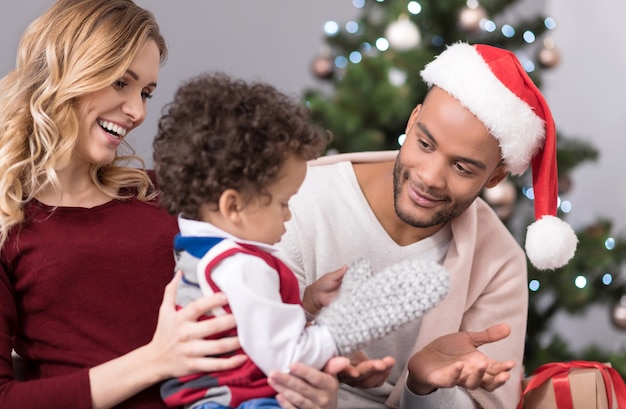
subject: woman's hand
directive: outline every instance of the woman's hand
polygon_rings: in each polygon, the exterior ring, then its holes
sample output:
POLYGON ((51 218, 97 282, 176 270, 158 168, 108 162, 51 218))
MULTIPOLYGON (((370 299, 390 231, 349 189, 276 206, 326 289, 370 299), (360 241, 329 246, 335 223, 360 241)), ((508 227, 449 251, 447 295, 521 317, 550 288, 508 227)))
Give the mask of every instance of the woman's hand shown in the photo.
POLYGON ((303 307, 310 314, 315 315, 324 307, 328 305, 337 295, 341 285, 343 277, 348 267, 345 265, 333 272, 327 273, 306 287, 304 292, 302 301, 303 307))
POLYGON ((268 382, 277 392, 276 398, 282 407, 286 409, 337 409, 337 394, 339 383, 335 375, 345 369, 350 364, 346 357, 336 357, 329 360, 323 372, 300 363, 295 363, 290 366, 290 374, 278 371, 273 371, 269 374, 268 382))
POLYGON ((514 360, 501 362, 490 359, 476 348, 486 343, 495 342, 507 337, 510 333, 510 327, 505 324, 499 324, 479 332, 461 332, 445 335, 434 340, 423 349, 412 356, 407 365, 409 373, 407 385, 412 392, 421 395, 426 395, 439 388, 446 388, 458 386, 468 389, 482 388, 491 392, 505 383, 510 377, 509 371, 515 366, 514 360))
POLYGON ((90 369, 89 374, 92 397, 92 408, 97 409, 109 409, 148 387, 171 377, 176 377, 198 372, 210 372, 233 368, 242 364, 248 358, 242 354, 226 358, 213 358, 213 356, 233 351, 239 347, 239 340, 235 337, 225 338, 217 340, 206 340, 205 337, 235 327, 235 320, 230 314, 203 321, 196 321, 200 316, 214 308, 225 305, 226 299, 222 294, 216 294, 195 301, 176 312, 175 301, 176 288, 181 276, 180 271, 167 286, 159 312, 157 327, 152 339, 149 343, 124 355, 90 369))
POLYGON ((242 364, 246 359, 246 355, 236 355, 226 358, 213 358, 215 356, 230 352, 240 347, 237 337, 226 337, 214 340, 203 339, 206 337, 236 327, 235 318, 230 314, 218 316, 211 319, 198 321, 199 317, 217 307, 224 306, 227 302, 226 297, 220 293, 204 297, 194 301, 176 312, 175 297, 177 285, 182 275, 178 271, 173 280, 167 285, 159 312, 157 327, 153 338, 148 347, 154 351, 155 356, 161 357, 162 378, 176 377, 198 372, 210 372, 234 368, 242 364))

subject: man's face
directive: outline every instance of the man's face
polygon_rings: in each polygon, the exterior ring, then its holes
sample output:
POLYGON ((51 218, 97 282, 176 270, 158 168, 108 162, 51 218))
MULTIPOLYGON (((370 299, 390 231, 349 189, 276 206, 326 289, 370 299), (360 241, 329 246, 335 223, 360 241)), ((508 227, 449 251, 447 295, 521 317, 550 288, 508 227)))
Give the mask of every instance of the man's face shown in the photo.
POLYGON ((406 139, 396 160, 394 171, 394 203, 396 212, 403 221, 411 226, 424 228, 443 224, 461 214, 476 198, 485 186, 495 186, 506 174, 497 141, 477 118, 444 90, 435 87, 429 93, 423 105, 417 107, 412 113, 407 126, 406 139))

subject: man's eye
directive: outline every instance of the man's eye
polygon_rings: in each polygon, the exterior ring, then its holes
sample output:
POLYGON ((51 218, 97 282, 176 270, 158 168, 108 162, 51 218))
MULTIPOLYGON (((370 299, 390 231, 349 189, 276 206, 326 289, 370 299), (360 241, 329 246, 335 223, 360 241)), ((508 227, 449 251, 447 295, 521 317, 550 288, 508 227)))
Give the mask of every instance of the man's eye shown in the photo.
POLYGON ((455 167, 459 173, 467 175, 471 174, 472 172, 460 163, 455 163, 455 167))
POLYGON ((430 150, 431 148, 430 144, 427 142, 421 139, 419 139, 418 142, 419 146, 424 150, 430 150))

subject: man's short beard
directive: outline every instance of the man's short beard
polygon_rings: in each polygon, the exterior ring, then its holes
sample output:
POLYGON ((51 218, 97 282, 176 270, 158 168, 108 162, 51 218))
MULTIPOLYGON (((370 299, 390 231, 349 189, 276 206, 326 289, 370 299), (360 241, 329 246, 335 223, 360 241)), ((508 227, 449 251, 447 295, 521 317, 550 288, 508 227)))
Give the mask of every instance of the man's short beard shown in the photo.
POLYGON ((399 204, 399 200, 402 190, 402 184, 407 182, 409 177, 408 172, 402 172, 400 161, 398 156, 395 163, 393 174, 394 198, 394 206, 397 216, 405 223, 413 227, 422 228, 427 228, 443 224, 455 218, 464 212, 474 201, 476 197, 460 202, 453 202, 448 200, 446 203, 454 203, 445 207, 441 210, 435 213, 430 220, 420 220, 414 217, 408 212, 403 211, 399 204))

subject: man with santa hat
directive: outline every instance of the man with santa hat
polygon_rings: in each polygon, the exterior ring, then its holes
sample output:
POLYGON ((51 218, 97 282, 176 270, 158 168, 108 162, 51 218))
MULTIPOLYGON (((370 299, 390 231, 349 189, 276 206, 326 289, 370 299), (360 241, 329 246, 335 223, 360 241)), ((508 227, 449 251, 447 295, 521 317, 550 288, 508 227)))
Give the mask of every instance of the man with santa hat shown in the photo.
MULTIPOLYGON (((366 255, 377 270, 406 258, 418 256, 441 263, 450 273, 450 291, 444 300, 420 319, 361 351, 340 377, 339 408, 515 408, 520 398, 528 300, 526 256, 538 269, 556 269, 566 264, 575 254, 577 239, 571 227, 557 217, 557 177, 555 125, 547 103, 512 51, 480 44, 457 43, 450 46, 422 70, 422 79, 431 87, 424 101, 413 110, 408 120, 405 141, 399 151, 349 153, 324 157, 310 164, 304 184, 290 203, 293 217, 280 244, 282 256, 299 277, 305 306, 312 315, 341 287, 342 265, 366 255), (478 196, 484 187, 494 187, 509 174, 522 174, 531 166, 533 177, 535 220, 528 228, 524 251, 491 208, 478 196)), ((323 388, 310 369, 309 388, 301 390, 301 398, 315 402, 315 388, 323 388)), ((287 374, 273 374, 274 385, 286 385, 292 378, 287 374)))

